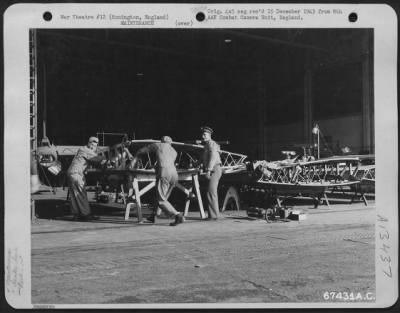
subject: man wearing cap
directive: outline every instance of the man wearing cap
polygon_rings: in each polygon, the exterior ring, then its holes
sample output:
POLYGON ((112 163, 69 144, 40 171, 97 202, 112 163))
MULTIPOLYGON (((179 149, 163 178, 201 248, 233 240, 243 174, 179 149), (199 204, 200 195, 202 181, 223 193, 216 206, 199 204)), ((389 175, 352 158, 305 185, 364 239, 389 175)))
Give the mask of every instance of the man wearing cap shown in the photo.
POLYGON ((220 146, 211 138, 213 131, 210 127, 206 126, 201 127, 202 134, 202 138, 204 145, 204 149, 202 158, 204 171, 205 171, 208 182, 207 191, 208 217, 209 220, 217 220, 219 216, 218 189, 218 184, 222 174, 221 161, 219 151, 220 153, 220 146))
POLYGON ((158 207, 162 210, 168 215, 175 217, 175 221, 169 224, 172 226, 176 226, 184 221, 183 215, 174 208, 168 200, 171 193, 178 181, 178 176, 175 164, 177 153, 171 144, 173 140, 168 136, 163 136, 160 143, 154 143, 142 148, 136 152, 132 162, 133 166, 135 165, 138 155, 145 153, 154 153, 157 161, 156 168, 156 201, 158 206, 155 207, 153 213, 147 220, 155 224, 158 207))
POLYGON ((41 183, 40 182, 38 173, 38 169, 37 160, 33 154, 31 154, 30 171, 31 177, 30 175, 31 187, 31 194, 33 194, 39 191, 41 183))
POLYGON ((99 218, 91 214, 91 212, 87 195, 85 188, 86 183, 85 176, 85 171, 90 164, 103 164, 107 161, 101 156, 97 155, 96 151, 99 141, 97 137, 90 137, 87 145, 80 148, 74 158, 67 172, 68 185, 71 198, 71 210, 75 220, 87 221, 97 219, 99 218))
POLYGON ((39 148, 38 149, 39 160, 42 161, 52 162, 57 160, 58 156, 57 151, 54 145, 50 143, 50 140, 46 137, 45 137, 41 140, 39 148))

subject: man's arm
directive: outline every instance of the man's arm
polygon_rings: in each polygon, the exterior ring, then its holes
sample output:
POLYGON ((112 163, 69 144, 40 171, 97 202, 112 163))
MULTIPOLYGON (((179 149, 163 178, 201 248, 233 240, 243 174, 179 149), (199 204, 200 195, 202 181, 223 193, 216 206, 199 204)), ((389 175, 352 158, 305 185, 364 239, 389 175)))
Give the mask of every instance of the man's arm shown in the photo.
POLYGON ((92 151, 87 151, 81 150, 81 154, 82 153, 84 158, 90 163, 95 164, 101 164, 105 162, 105 157, 102 156, 97 154, 96 152, 92 151))
POLYGON ((134 159, 134 156, 130 153, 129 149, 125 147, 124 150, 123 157, 125 160, 125 168, 130 169, 134 168, 132 163, 134 159), (124 154, 125 152, 125 156, 124 154))
POLYGON ((128 159, 129 160, 133 160, 134 157, 133 156, 130 152, 128 148, 125 147, 124 149, 124 153, 125 152, 128 159))
POLYGON ((211 142, 209 148, 210 149, 209 154, 210 152, 208 164, 206 164, 206 171, 212 171, 212 170, 219 160, 219 153, 220 149, 218 144, 214 142, 211 142))

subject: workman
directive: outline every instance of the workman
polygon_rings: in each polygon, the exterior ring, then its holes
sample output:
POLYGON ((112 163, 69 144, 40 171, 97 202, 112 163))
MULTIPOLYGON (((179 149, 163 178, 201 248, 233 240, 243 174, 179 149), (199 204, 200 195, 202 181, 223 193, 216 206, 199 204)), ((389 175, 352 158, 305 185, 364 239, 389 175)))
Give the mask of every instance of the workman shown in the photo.
POLYGON ((56 148, 50 141, 46 136, 41 141, 37 149, 38 159, 38 164, 41 171, 42 176, 49 185, 56 185, 63 184, 61 175, 58 176, 61 171, 62 167, 62 163, 58 160, 58 153, 56 148), (48 173, 50 173, 53 175, 48 176, 48 173))
MULTIPOLYGON (((124 185, 124 189, 126 186, 128 190, 128 202, 133 201, 132 196, 133 198, 133 187, 132 189, 133 175, 130 173, 125 173, 124 175, 118 174, 113 174, 109 175, 107 179, 112 191, 116 192, 115 203, 119 201, 118 193, 122 193, 123 191, 120 186, 124 185)), ((124 146, 121 153, 119 150, 115 149, 114 153, 114 157, 112 157, 108 164, 109 168, 122 170, 127 170, 131 168, 131 164, 133 157, 128 148, 124 146)))
POLYGON ((134 167, 139 155, 145 153, 154 153, 157 161, 156 166, 156 204, 151 215, 147 220, 152 223, 155 223, 157 214, 158 207, 168 216, 174 216, 176 220, 169 225, 174 226, 184 222, 183 214, 176 210, 168 200, 171 193, 178 181, 178 174, 175 165, 175 161, 177 157, 177 152, 172 146, 172 139, 168 136, 163 136, 160 142, 151 144, 142 148, 136 152, 132 163, 134 167))
POLYGON ((96 153, 97 147, 100 140, 96 137, 90 137, 87 145, 80 148, 74 158, 67 172, 68 185, 71 198, 71 210, 75 220, 83 221, 96 220, 100 218, 91 213, 91 212, 87 195, 85 188, 86 184, 85 175, 85 171, 90 164, 96 165, 100 164, 102 165, 106 163, 106 159, 96 153))
POLYGON ((33 194, 39 191, 41 184, 39 179, 38 170, 37 160, 33 154, 31 154, 30 169, 30 174, 31 190, 31 194, 33 194))
POLYGON ((204 149, 202 157, 203 166, 206 176, 208 182, 207 187, 207 198, 208 220, 215 221, 218 219, 219 215, 218 188, 218 184, 220 179, 222 175, 222 171, 220 155, 220 146, 212 139, 213 129, 207 126, 203 126, 205 127, 201 127, 202 135, 202 140, 204 145, 204 149))
POLYGON ((56 161, 58 157, 57 152, 57 151, 54 145, 50 143, 50 140, 46 137, 45 137, 41 140, 39 148, 38 146, 39 163, 40 162, 52 162, 56 161))

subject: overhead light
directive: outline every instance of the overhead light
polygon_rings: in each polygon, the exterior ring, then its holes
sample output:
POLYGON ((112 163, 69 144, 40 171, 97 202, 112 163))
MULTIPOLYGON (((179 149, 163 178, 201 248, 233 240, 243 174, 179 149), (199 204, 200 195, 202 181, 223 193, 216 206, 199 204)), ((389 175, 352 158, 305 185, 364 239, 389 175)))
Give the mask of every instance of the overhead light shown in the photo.
POLYGON ((223 40, 225 41, 223 42, 227 43, 231 43, 232 41, 232 40, 228 38, 223 40))
POLYGON ((316 135, 317 134, 319 133, 319 128, 318 124, 315 124, 315 125, 312 130, 312 133, 316 135))
POLYGON ((144 74, 140 72, 139 72, 135 75, 139 77, 144 76, 144 74))

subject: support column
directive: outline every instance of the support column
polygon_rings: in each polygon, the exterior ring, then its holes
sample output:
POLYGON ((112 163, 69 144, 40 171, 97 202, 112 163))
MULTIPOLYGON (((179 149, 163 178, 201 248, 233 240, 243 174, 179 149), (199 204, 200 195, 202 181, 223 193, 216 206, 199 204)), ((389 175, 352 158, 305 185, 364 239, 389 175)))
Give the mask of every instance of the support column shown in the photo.
POLYGON ((304 86, 304 126, 303 130, 304 134, 304 142, 308 144, 312 144, 312 136, 311 132, 313 125, 312 107, 313 103, 312 99, 313 89, 313 72, 310 59, 310 50, 306 50, 305 55, 305 63, 304 86))
POLYGON ((258 120, 257 130, 258 136, 258 158, 262 160, 262 159, 266 159, 266 136, 265 132, 266 127, 265 122, 266 124, 266 114, 267 98, 265 72, 266 74, 266 70, 264 66, 260 66, 257 70, 257 82, 258 102, 257 102, 258 120))
POLYGON ((362 116, 362 145, 361 150, 365 151, 374 152, 374 132, 373 109, 373 91, 371 90, 373 87, 372 81, 372 77, 371 58, 372 58, 370 46, 371 46, 370 38, 371 38, 368 32, 366 32, 362 39, 363 41, 362 45, 363 49, 362 68, 362 97, 363 101, 362 116))

